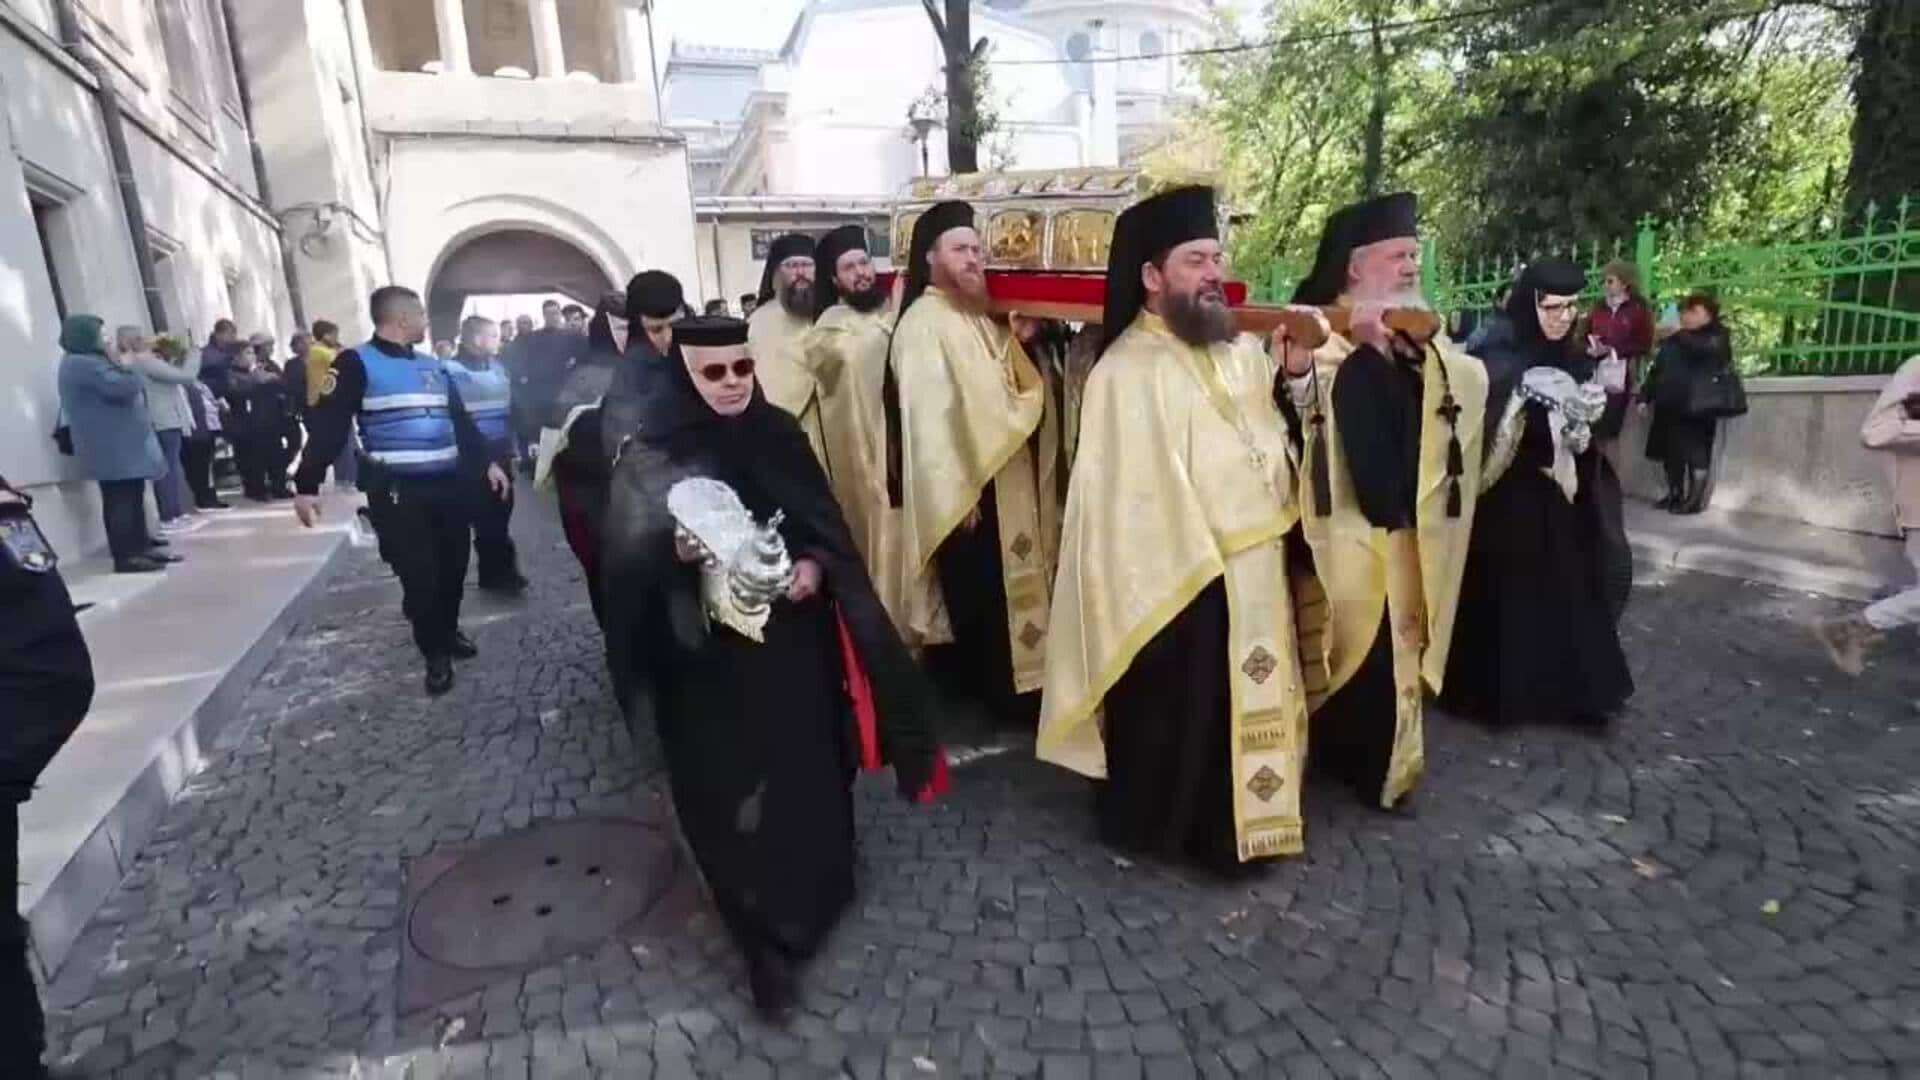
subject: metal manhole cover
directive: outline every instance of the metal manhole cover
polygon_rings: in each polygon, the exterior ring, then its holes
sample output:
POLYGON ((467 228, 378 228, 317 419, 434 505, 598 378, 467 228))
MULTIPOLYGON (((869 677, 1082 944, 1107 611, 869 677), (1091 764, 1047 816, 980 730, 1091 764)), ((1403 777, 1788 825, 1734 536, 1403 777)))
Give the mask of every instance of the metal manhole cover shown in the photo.
POLYGON ((660 830, 637 822, 603 819, 556 821, 495 839, 462 856, 421 891, 408 914, 407 938, 420 955, 437 964, 468 971, 526 966, 598 945, 647 912, 672 881, 672 853, 669 840, 660 830))

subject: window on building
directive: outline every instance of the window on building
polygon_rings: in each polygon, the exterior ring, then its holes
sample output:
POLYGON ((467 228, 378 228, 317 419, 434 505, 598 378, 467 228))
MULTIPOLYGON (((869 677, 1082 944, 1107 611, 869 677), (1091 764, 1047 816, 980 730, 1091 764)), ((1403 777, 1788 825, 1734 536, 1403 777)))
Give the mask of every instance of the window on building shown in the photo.
POLYGON ((1139 45, 1140 54, 1144 57, 1151 57, 1156 56, 1164 51, 1164 43, 1160 35, 1153 31, 1149 30, 1140 34, 1139 45))
POLYGON ((381 70, 399 72, 421 72, 430 64, 439 64, 440 52, 434 5, 416 0, 365 0, 364 7, 374 64, 381 70))
POLYGON ((598 82, 618 82, 619 74, 615 4, 608 0, 575 0, 558 5, 564 60, 568 73, 590 73, 598 82))
POLYGON ((58 316, 63 321, 69 313, 58 254, 62 249, 56 246, 57 240, 63 238, 62 222, 56 219, 61 211, 60 205, 29 192, 29 200, 44 265, 58 316))
POLYGON ((1083 32, 1077 32, 1069 37, 1066 44, 1066 50, 1069 58, 1077 62, 1086 60, 1090 54, 1092 45, 1090 36, 1083 32))
POLYGON ((503 75, 525 78, 537 70, 530 15, 525 0, 464 0, 463 8, 473 71, 481 75, 503 75))
POLYGON ((156 12, 158 16, 171 93, 173 100, 203 119, 210 114, 207 91, 198 51, 193 40, 186 0, 157 0, 156 12))
POLYGON ((223 103, 238 111, 240 104, 237 74, 233 62, 232 40, 221 0, 205 0, 209 45, 213 58, 213 65, 219 79, 218 87, 223 103))
POLYGON ((191 336, 182 294, 181 244, 164 235, 149 229, 148 240, 154 263, 155 286, 159 292, 167 327, 174 333, 188 331, 189 340, 191 336))

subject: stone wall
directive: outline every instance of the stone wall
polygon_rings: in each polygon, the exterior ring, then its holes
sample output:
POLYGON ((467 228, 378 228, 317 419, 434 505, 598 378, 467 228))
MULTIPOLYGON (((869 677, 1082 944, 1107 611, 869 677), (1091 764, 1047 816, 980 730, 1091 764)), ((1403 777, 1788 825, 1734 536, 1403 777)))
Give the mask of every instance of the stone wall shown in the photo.
MULTIPOLYGON (((60 318, 54 284, 68 312, 97 314, 109 324, 149 325, 148 311, 89 76, 61 52, 48 6, 32 3, 18 10, 0 3, 0 112, 10 137, 0 141, 0 366, 0 471, 36 498, 36 518, 62 556, 73 560, 105 545, 97 493, 75 460, 58 454, 49 436, 60 416, 56 380, 60 318), (36 232, 34 204, 40 205, 47 243, 36 232)), ((116 38, 88 22, 87 40, 121 90, 129 153, 155 256, 156 282, 169 331, 203 339, 215 319, 231 315, 247 330, 265 331, 283 343, 293 328, 288 292, 280 267, 274 217, 256 198, 244 126, 218 75, 209 26, 196 21, 188 27, 208 80, 201 91, 169 69, 152 23, 116 38), (207 116, 193 112, 173 100, 175 87, 213 105, 207 116)), ((155 10, 127 6, 127 18, 155 10)))
MULTIPOLYGON (((1722 424, 1715 444, 1714 508, 1769 515, 1823 527, 1895 536, 1885 456, 1862 447, 1859 430, 1886 379, 1877 377, 1792 377, 1751 379, 1747 382, 1750 410, 1746 416, 1722 424)), ((1630 495, 1658 499, 1666 490, 1661 466, 1644 457, 1647 419, 1635 410, 1621 439, 1619 458, 1630 495)))

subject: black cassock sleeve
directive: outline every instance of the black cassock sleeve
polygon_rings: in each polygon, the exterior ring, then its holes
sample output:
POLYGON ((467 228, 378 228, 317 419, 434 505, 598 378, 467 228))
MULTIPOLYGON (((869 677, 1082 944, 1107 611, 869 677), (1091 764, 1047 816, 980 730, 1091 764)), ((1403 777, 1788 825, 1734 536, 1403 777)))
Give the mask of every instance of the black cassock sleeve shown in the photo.
POLYGON ((1417 436, 1410 422, 1406 391, 1388 359, 1369 346, 1360 346, 1341 362, 1333 384, 1332 399, 1335 422, 1361 511, 1373 526, 1394 531, 1414 525, 1414 486, 1418 478, 1409 474, 1407 462, 1417 460, 1408 441, 1417 436))

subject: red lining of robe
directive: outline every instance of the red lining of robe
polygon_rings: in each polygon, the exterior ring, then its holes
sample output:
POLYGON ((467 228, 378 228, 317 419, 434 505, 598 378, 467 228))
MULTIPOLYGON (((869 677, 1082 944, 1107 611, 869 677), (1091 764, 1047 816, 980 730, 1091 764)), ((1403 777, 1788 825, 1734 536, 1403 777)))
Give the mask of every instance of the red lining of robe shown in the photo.
MULTIPOLYGON (((843 617, 837 605, 834 609, 836 626, 846 680, 846 689, 853 708, 860 767, 863 771, 878 771, 886 766, 879 747, 878 720, 870 683, 843 617)), ((944 750, 936 747, 931 780, 914 798, 914 802, 924 804, 932 802, 950 791, 950 776, 944 750)))

